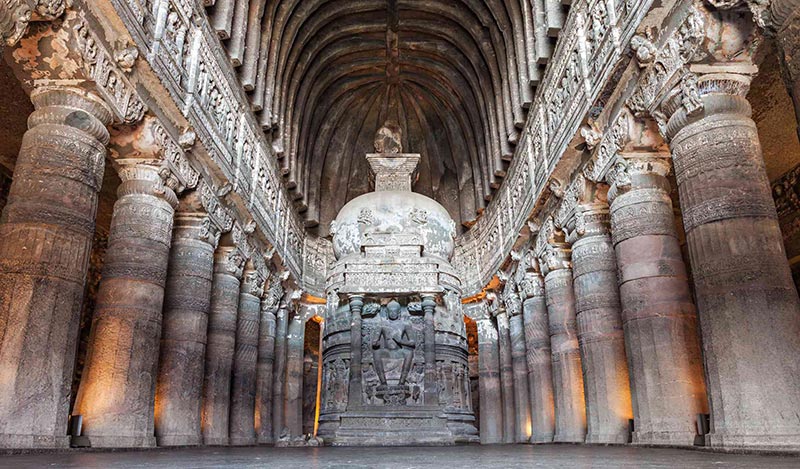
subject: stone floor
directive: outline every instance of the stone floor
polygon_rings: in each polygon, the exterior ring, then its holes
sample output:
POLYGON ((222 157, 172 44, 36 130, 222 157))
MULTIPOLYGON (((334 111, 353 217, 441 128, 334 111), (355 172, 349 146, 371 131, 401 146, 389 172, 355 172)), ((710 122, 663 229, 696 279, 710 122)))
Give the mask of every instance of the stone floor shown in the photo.
POLYGON ((287 448, 278 449, 261 447, 233 448, 161 449, 143 451, 93 452, 72 451, 60 453, 0 456, 0 468, 155 468, 159 467, 182 468, 215 468, 219 467, 258 468, 336 469, 383 468, 399 469, 410 468, 437 468, 460 469, 556 467, 563 468, 726 468, 800 468, 800 457, 781 456, 724 454, 694 450, 563 445, 531 446, 526 445, 485 447, 469 446, 438 448, 401 447, 393 448, 287 448))

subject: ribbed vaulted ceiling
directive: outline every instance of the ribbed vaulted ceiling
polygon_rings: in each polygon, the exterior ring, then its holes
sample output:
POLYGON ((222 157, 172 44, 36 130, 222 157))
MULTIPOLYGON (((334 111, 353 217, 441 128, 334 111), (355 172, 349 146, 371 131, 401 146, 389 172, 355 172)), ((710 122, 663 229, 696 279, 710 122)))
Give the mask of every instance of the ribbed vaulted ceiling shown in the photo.
POLYGON ((288 185, 310 227, 320 225, 319 232, 325 236, 329 222, 347 201, 370 190, 369 171, 364 155, 372 150, 374 133, 387 120, 395 120, 404 131, 403 151, 422 153, 419 176, 413 190, 433 198, 446 207, 457 223, 469 226, 501 181, 537 82, 551 50, 554 37, 564 19, 564 7, 556 0, 218 0, 209 9, 212 24, 219 32, 266 131, 272 132, 288 185))

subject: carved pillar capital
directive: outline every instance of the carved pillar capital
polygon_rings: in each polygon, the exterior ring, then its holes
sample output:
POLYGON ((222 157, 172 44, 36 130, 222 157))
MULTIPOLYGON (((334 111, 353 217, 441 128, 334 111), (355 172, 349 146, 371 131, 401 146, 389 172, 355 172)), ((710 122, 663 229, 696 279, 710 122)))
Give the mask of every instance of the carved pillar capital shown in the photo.
POLYGON ((74 86, 54 85, 36 87, 31 93, 31 100, 35 108, 28 121, 29 129, 41 124, 65 125, 74 129, 84 132, 105 145, 109 143, 110 137, 107 127, 113 121, 113 115, 107 104, 97 95, 92 92, 74 86))
POLYGON ((603 203, 585 204, 578 205, 575 216, 575 233, 578 239, 587 237, 607 235, 610 231, 610 213, 608 204, 604 202, 603 203))
MULTIPOLYGON (((606 180, 611 186, 608 196, 609 203, 613 202, 616 197, 633 189, 652 187, 662 187, 666 181, 666 176, 671 172, 671 157, 668 151, 655 152, 651 151, 644 152, 621 152, 617 154, 615 163, 606 176, 606 180)), ((668 191, 668 187, 664 188, 668 191)))
POLYGON ((175 186, 170 178, 166 175, 163 166, 152 161, 136 158, 124 158, 114 160, 114 165, 122 182, 117 191, 119 197, 135 194, 155 196, 165 201, 174 208, 178 203, 175 186))
POLYGON ((752 72, 752 65, 747 65, 730 67, 724 64, 716 65, 691 67, 698 70, 698 73, 691 72, 684 75, 679 83, 667 96, 661 104, 661 109, 667 125, 663 128, 666 139, 671 140, 680 130, 693 123, 705 118, 719 114, 737 114, 750 118, 751 108, 746 99, 752 77, 748 72, 752 72), (699 72, 702 68, 703 73, 699 72))
POLYGON ((257 269, 251 259, 247 261, 243 270, 241 292, 249 294, 258 297, 262 296, 264 289, 265 278, 263 273, 257 269))
POLYGON ((239 249, 234 246, 219 246, 215 253, 215 270, 221 273, 232 275, 240 279, 242 278, 244 265, 246 260, 239 249))

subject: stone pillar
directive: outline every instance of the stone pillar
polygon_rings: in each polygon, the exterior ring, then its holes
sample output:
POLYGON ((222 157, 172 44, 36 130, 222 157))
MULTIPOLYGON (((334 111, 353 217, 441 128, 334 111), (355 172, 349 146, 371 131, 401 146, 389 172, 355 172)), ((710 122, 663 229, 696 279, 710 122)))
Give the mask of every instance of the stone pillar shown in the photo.
POLYGON ((0 448, 67 447, 67 419, 81 305, 92 242, 98 195, 102 182, 109 134, 105 127, 113 120, 111 112, 102 100, 93 94, 77 88, 65 87, 42 87, 33 91, 31 98, 36 109, 28 120, 29 130, 25 133, 15 169, 7 204, 0 219, 0 376, 0 448))
POLYGON ((533 255, 527 256, 529 264, 522 286, 521 292, 524 298, 523 305, 523 314, 528 377, 528 382, 532 431, 530 443, 548 443, 553 441, 555 430, 554 404, 551 351, 547 307, 545 298, 544 281, 539 272, 533 269, 538 263, 533 255))
POLYGON ((437 375, 436 364, 436 356, 435 333, 434 313, 436 306, 435 296, 422 293, 422 305, 424 316, 424 343, 425 375, 424 379, 425 387, 425 391, 424 401, 426 405, 438 405, 438 387, 436 384, 437 375))
MULTIPOLYGON (((500 371, 501 394, 503 411, 503 443, 514 443, 516 439, 516 417, 514 397, 513 363, 511 352, 511 344, 509 320, 505 306, 502 305, 495 308, 495 319, 497 324, 500 371)), ((500 299, 494 299, 495 303, 499 303, 500 299)))
POLYGON ((291 307, 291 294, 287 293, 277 313, 276 321, 275 362, 273 372, 273 438, 276 442, 284 432, 285 426, 284 416, 285 396, 286 368, 286 339, 288 327, 288 321, 289 311, 291 307))
POLYGON ((270 444, 274 442, 273 418, 273 374, 275 358, 276 324, 276 315, 283 292, 280 276, 272 275, 269 286, 262 300, 259 333, 257 368, 256 403, 255 414, 257 444, 270 444))
POLYGON ((351 356, 348 393, 348 410, 356 409, 361 407, 362 396, 361 375, 360 371, 362 366, 361 334, 362 322, 361 312, 364 304, 364 297, 361 295, 350 295, 349 300, 351 332, 351 356))
POLYGON ((503 437, 503 427, 499 355, 497 330, 489 316, 476 318, 479 348, 478 354, 479 370, 480 427, 480 436, 481 444, 495 444, 502 443, 503 437))
POLYGON ((290 437, 303 436, 303 371, 304 356, 305 322, 310 316, 309 305, 301 303, 296 314, 289 323, 287 338, 285 400, 285 421, 290 437))
POLYGON ((749 87, 749 76, 729 73, 710 73, 698 79, 691 74, 685 77, 677 97, 663 105, 668 114, 667 134, 672 151, 701 326, 712 420, 710 444, 716 447, 800 447, 800 362, 796 359, 800 354, 800 303, 787 260, 755 123, 751 118, 751 108, 745 97, 749 87))
POLYGON ((793 100, 798 128, 798 134, 800 138, 800 58, 800 10, 800 0, 772 0, 769 5, 771 25, 775 32, 776 42, 783 68, 783 73, 789 93, 793 100))
POLYGON ((198 190, 182 200, 175 218, 165 292, 159 368, 155 400, 155 435, 159 446, 174 446, 197 445, 202 444, 201 423, 201 413, 207 330, 214 270, 214 251, 219 238, 219 231, 197 201, 198 190))
POLYGON ((610 192, 612 237, 616 252, 623 325, 631 385, 634 420, 633 443, 660 445, 693 445, 695 438, 695 423, 697 414, 706 412, 705 389, 697 329, 697 320, 678 241, 668 181, 665 176, 669 171, 668 153, 628 153, 619 154, 618 169, 610 192))
POLYGON ((548 271, 545 277, 545 289, 551 347, 555 409, 555 442, 583 442, 586 434, 586 417, 584 393, 584 387, 576 325, 575 297, 573 289, 573 277, 570 260, 571 252, 568 244, 563 241, 563 233, 552 238, 546 249, 546 254, 548 271))
POLYGON ((627 443, 629 438, 629 421, 633 416, 619 295, 616 258, 610 234, 610 218, 608 205, 604 202, 577 206, 577 234, 579 239, 573 243, 572 254, 578 337, 584 374, 587 421, 586 443, 627 443))
POLYGON ((205 362, 205 372, 203 386, 202 427, 203 441, 205 445, 227 445, 229 441, 229 421, 231 374, 233 362, 240 286, 244 259, 237 247, 230 245, 230 240, 223 240, 224 245, 218 247, 215 253, 210 312, 208 320, 208 332, 205 362))
POLYGON ((172 233, 173 217, 177 199, 172 189, 163 184, 160 167, 138 159, 117 159, 121 181, 112 219, 108 247, 91 330, 87 359, 73 413, 83 415, 83 433, 93 447, 145 447, 155 445, 154 430, 154 405, 164 293, 172 233))
POLYGON ((229 444, 238 446, 251 445, 256 444, 255 417, 256 375, 259 335, 261 295, 263 294, 264 274, 256 269, 249 260, 244 270, 239 299, 239 305, 235 341, 235 351, 233 363, 230 405, 230 417, 229 444))
MULTIPOLYGON (((510 345, 512 363, 515 412, 515 443, 528 443, 531 436, 531 409, 530 405, 526 353, 525 334, 522 311, 522 303, 514 287, 512 291, 504 292, 505 303, 508 316, 510 345)), ((506 288, 514 285, 514 278, 507 280, 506 288)))

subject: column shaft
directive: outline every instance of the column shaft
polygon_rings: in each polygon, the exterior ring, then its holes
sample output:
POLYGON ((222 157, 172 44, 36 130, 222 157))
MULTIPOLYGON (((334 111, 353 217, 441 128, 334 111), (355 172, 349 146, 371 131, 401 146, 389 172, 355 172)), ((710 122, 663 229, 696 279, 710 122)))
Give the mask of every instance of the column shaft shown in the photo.
POLYGON ((348 410, 360 408, 362 399, 361 370, 362 364, 361 337, 362 321, 361 312, 363 304, 363 296, 351 296, 349 300, 350 311, 351 337, 351 347, 350 349, 351 357, 348 392, 348 410))
POLYGON ((261 323, 259 329, 259 335, 257 369, 256 406, 256 423, 257 443, 262 444, 274 443, 272 414, 273 400, 273 372, 275 356, 276 316, 273 307, 264 308, 262 303, 261 323))
POLYGON ((285 417, 286 425, 290 437, 303 436, 303 414, 302 410, 303 398, 303 372, 304 350, 305 326, 304 315, 298 312, 289 324, 287 339, 285 399, 286 403, 285 417))
POLYGON ((583 218, 584 235, 573 244, 572 253, 578 336, 584 373, 587 421, 586 443, 627 443, 629 436, 629 419, 633 418, 629 378, 621 316, 615 252, 608 229, 609 216, 607 207, 597 211, 586 211, 577 215, 583 218))
POLYGON ((174 211, 177 200, 172 190, 163 186, 157 167, 119 159, 121 183, 112 218, 108 247, 90 336, 86 367, 80 383, 74 412, 83 416, 83 433, 94 447, 141 447, 154 445, 154 401, 158 364, 158 354, 161 331, 163 302, 174 211))
POLYGON ((235 343, 235 351, 233 363, 230 408, 230 428, 229 433, 231 445, 252 445, 256 443, 255 416, 256 374, 259 336, 260 314, 260 298, 263 288, 263 280, 258 272, 247 269, 244 273, 244 279, 239 297, 239 307, 237 321, 235 343))
POLYGON ((229 441, 229 420, 231 377, 234 353, 240 285, 243 260, 236 247, 220 246, 215 253, 214 272, 208 328, 204 378, 203 385, 202 426, 203 442, 207 445, 227 445, 229 441))
POLYGON ((632 172, 640 163, 647 172, 630 174, 630 191, 615 197, 611 206, 612 237, 616 252, 625 343, 630 375, 634 418, 633 443, 693 445, 695 438, 695 423, 697 414, 706 412, 705 390, 697 329, 697 320, 677 237, 668 181, 664 176, 669 170, 669 161, 647 158, 638 160, 630 154, 632 172), (653 172, 658 168, 662 168, 660 173, 653 172))
POLYGON ((516 438, 516 420, 514 396, 513 364, 511 352, 511 343, 508 316, 504 309, 500 309, 496 316, 498 336, 498 344, 500 368, 501 393, 503 409, 503 443, 514 443, 516 438))
POLYGON ((516 419, 515 426, 516 431, 515 436, 517 443, 528 443, 531 436, 531 411, 529 395, 528 374, 526 355, 525 333, 521 305, 517 299, 518 309, 509 319, 509 329, 512 363, 515 412, 516 419))
POLYGON ((573 290, 572 270, 565 268, 550 271, 545 278, 545 287, 552 358, 554 396, 555 406, 555 442, 584 442, 586 430, 586 418, 583 379, 576 326, 575 298, 573 290))
POLYGON ((699 86, 721 90, 702 97, 703 111, 690 117, 682 107, 669 120, 669 130, 673 131, 671 142, 701 325, 712 420, 711 446, 800 447, 800 362, 796 359, 800 354, 800 302, 790 271, 764 165, 756 126, 750 116, 750 106, 743 96, 748 88, 736 76, 719 74, 701 77, 699 86))
POLYGON ((155 434, 159 446, 198 445, 202 443, 201 424, 202 397, 208 317, 210 307, 214 261, 214 246, 202 235, 203 223, 208 221, 204 213, 178 213, 176 217, 165 292, 163 327, 161 339, 160 361, 155 400, 155 434))
POLYGON ((287 343, 286 339, 288 326, 289 305, 282 304, 277 314, 275 348, 275 362, 273 372, 273 432, 274 440, 277 440, 283 434, 285 429, 284 412, 285 401, 286 363, 287 343))
POLYGON ((102 182, 106 151, 109 135, 105 127, 111 120, 111 112, 98 97, 76 88, 39 88, 32 93, 31 98, 36 109, 29 119, 29 128, 23 138, 7 202, 0 220, 0 376, 0 448, 63 447, 68 446, 67 419, 80 312, 93 237, 98 195, 102 182))
POLYGON ((547 443, 552 442, 555 430, 554 402, 552 372, 552 363, 547 308, 544 294, 543 279, 537 275, 539 283, 539 294, 527 299, 523 303, 523 311, 527 357, 528 381, 530 397, 532 428, 531 443, 547 443))
POLYGON ((491 319, 487 317, 476 320, 477 325, 479 348, 478 352, 479 372, 480 425, 480 438, 482 444, 492 444, 503 443, 503 427, 499 353, 498 344, 498 333, 491 319))

